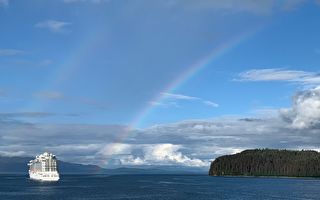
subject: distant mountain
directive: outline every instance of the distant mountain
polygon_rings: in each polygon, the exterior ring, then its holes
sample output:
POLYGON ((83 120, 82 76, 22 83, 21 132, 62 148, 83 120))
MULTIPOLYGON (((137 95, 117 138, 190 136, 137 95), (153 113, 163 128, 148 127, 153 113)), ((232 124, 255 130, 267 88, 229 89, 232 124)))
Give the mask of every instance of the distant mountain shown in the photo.
POLYGON ((259 149, 253 150, 246 150, 240 153, 232 155, 227 155, 216 158, 212 163, 209 171, 209 175, 217 176, 224 175, 230 175, 261 176, 279 176, 302 177, 320 177, 320 153, 316 151, 291 151, 287 150, 259 149))
MULTIPOLYGON (((0 156, 0 173, 13 173, 24 174, 28 173, 28 167, 27 165, 29 161, 33 159, 34 158, 28 157, 8 157, 0 156)), ((58 160, 58 166, 60 173, 65 174, 89 174, 104 173, 104 169, 98 166, 94 165, 87 165, 71 163, 58 160)))
MULTIPOLYGON (((124 167, 112 169, 108 169, 102 168, 96 165, 88 165, 72 163, 62 161, 58 160, 58 167, 60 174, 108 174, 112 175, 119 174, 203 174, 207 173, 207 169, 203 169, 188 167, 164 166, 138 166, 134 168, 130 167, 124 167)), ((0 174, 28 174, 28 168, 27 163, 34 158, 28 157, 10 157, 0 156, 0 174)))

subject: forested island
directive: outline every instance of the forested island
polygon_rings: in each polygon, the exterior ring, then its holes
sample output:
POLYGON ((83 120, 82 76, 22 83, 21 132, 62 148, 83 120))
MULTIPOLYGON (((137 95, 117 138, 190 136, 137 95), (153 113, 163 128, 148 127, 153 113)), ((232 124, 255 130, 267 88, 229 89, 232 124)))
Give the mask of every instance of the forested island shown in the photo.
POLYGON ((240 153, 232 155, 227 155, 216 158, 211 164, 209 172, 209 175, 214 176, 228 176, 226 175, 235 176, 276 176, 299 177, 320 177, 320 153, 316 151, 307 150, 297 151, 285 150, 263 149, 256 149, 252 150, 246 150, 240 153))

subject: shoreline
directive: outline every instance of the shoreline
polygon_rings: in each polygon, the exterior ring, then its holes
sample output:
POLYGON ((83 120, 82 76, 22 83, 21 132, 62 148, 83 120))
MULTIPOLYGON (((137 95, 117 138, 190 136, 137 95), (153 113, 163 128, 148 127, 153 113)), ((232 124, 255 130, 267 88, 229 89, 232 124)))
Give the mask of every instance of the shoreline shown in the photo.
POLYGON ((282 179, 280 178, 287 179, 319 179, 320 181, 320 176, 318 177, 302 176, 296 176, 298 177, 292 176, 257 176, 241 175, 207 175, 211 177, 216 177, 235 178, 239 177, 240 178, 278 178, 282 179))

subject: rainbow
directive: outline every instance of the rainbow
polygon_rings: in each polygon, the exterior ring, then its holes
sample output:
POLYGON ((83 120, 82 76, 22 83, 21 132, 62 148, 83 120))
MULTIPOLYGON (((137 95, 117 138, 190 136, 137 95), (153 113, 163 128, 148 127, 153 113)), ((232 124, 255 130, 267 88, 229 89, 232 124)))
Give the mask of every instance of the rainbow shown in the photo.
MULTIPOLYGON (((163 101, 166 97, 165 93, 173 93, 180 87, 193 77, 197 75, 201 71, 210 66, 213 62, 244 42, 259 30, 254 30, 256 31, 252 31, 246 32, 241 34, 236 37, 232 38, 228 41, 217 46, 210 52, 192 65, 186 68, 186 70, 175 79, 166 86, 161 92, 154 96, 150 102, 159 102, 163 101)), ((149 103, 146 107, 142 109, 130 124, 130 126, 132 129, 141 127, 141 124, 143 121, 157 106, 149 103)))
MULTIPOLYGON (((175 79, 171 82, 160 92, 152 98, 149 102, 159 102, 163 101, 166 97, 165 93, 173 93, 180 87, 193 77, 197 75, 200 71, 210 66, 213 62, 238 46, 258 32, 261 28, 251 31, 245 32, 219 45, 214 47, 213 50, 192 65, 186 68, 186 70, 175 79)), ((132 121, 124 131, 120 134, 118 136, 112 144, 108 144, 108 146, 105 150, 106 155, 112 155, 113 148, 116 144, 121 143, 126 139, 131 132, 138 129, 141 125, 143 121, 157 106, 152 104, 148 103, 146 107, 144 107, 132 121)), ((108 157, 105 159, 102 166, 107 164, 108 157)))

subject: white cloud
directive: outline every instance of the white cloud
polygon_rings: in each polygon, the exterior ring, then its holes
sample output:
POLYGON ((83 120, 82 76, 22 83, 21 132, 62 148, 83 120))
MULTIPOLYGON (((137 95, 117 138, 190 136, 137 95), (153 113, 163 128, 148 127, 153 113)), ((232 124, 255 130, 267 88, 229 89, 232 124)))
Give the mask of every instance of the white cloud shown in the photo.
POLYGON ((143 151, 143 155, 132 156, 132 155, 125 156, 122 158, 120 158, 121 163, 125 165, 179 165, 191 167, 201 167, 208 166, 210 162, 206 162, 199 159, 193 158, 183 155, 181 151, 178 151, 183 147, 180 145, 176 145, 168 143, 163 144, 154 144, 142 145, 138 145, 143 151))
POLYGON ((279 68, 268 68, 264 69, 254 69, 243 72, 239 74, 239 78, 235 80, 242 81, 280 81, 293 82, 306 85, 313 85, 320 84, 320 76, 318 73, 310 72, 295 70, 287 70, 279 68))
POLYGON ((176 100, 176 101, 180 100, 191 101, 196 101, 200 102, 205 105, 212 107, 218 107, 220 106, 216 103, 212 101, 207 100, 197 97, 180 94, 168 93, 162 93, 163 96, 165 101, 153 101, 149 103, 153 104, 151 105, 166 107, 170 107, 172 106, 176 107, 180 107, 178 103, 171 100, 176 100), (165 100, 170 100, 168 101, 165 100))
POLYGON ((20 55, 26 52, 20 50, 14 49, 0 49, 0 56, 11 56, 20 55))
POLYGON ((123 154, 130 154, 132 150, 132 146, 130 144, 116 143, 109 143, 111 144, 107 144, 97 153, 105 156, 109 156, 123 154))
POLYGON ((292 108, 286 109, 282 109, 281 112, 282 116, 287 120, 288 120, 292 123, 293 127, 300 128, 305 128, 320 127, 320 87, 308 90, 299 93, 295 96, 293 100, 293 104, 292 108))
POLYGON ((129 156, 126 156, 120 159, 119 160, 122 165, 128 166, 137 165, 135 166, 140 165, 148 165, 148 163, 146 161, 139 157, 135 157, 131 155, 127 155, 129 156))
POLYGON ((180 94, 166 93, 162 93, 162 96, 163 94, 165 98, 173 99, 182 100, 199 100, 199 98, 197 97, 189 96, 180 94))
POLYGON ((166 108, 173 107, 178 107, 176 108, 180 107, 177 102, 170 101, 168 102, 152 101, 148 102, 153 106, 158 106, 166 108))
POLYGON ((247 81, 297 81, 304 77, 308 77, 313 75, 313 73, 303 72, 305 71, 290 70, 286 70, 279 68, 267 68, 265 69, 255 69, 244 72, 239 75, 240 79, 238 80, 247 81))
POLYGON ((205 100, 204 99, 203 103, 209 106, 214 107, 218 107, 220 106, 216 103, 211 101, 205 100))
POLYGON ((50 20, 45 20, 47 21, 40 22, 36 24, 35 25, 36 28, 44 28, 56 33, 61 33, 66 31, 66 27, 71 25, 71 23, 62 21, 50 20))
POLYGON ((208 163, 204 163, 202 160, 189 158, 188 156, 184 155, 180 152, 178 151, 181 149, 181 145, 175 145, 168 143, 166 144, 161 144, 149 145, 151 146, 144 148, 145 153, 144 157, 145 156, 144 160, 148 162, 150 162, 154 164, 177 164, 196 167, 208 166, 208 163))

